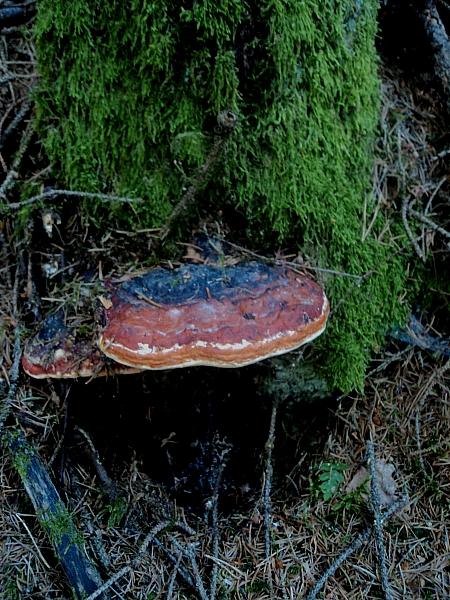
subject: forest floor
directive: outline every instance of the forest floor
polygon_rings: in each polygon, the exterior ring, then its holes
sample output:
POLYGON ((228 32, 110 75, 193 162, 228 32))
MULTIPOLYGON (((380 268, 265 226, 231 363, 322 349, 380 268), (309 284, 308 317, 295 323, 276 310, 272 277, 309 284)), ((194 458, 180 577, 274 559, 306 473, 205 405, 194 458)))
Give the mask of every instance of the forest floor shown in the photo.
MULTIPOLYGON (((147 599, 159 598, 314 599, 450 599, 450 364, 447 352, 431 352, 427 340, 443 341, 442 304, 448 302, 448 294, 438 288, 435 314, 424 315, 420 333, 412 323, 400 338, 394 335, 372 360, 363 392, 322 401, 274 403, 257 388, 264 366, 247 367, 244 373, 218 373, 206 368, 200 380, 195 369, 173 374, 143 374, 87 382, 32 381, 16 371, 24 333, 40 313, 75 296, 79 312, 84 310, 83 298, 93 293, 79 273, 95 264, 90 282, 100 279, 114 264, 115 272, 135 271, 155 233, 111 230, 95 237, 74 205, 60 210, 52 206, 30 210, 25 224, 16 222, 15 213, 0 216, 0 396, 0 431, 5 419, 11 429, 20 428, 43 459, 62 498, 83 537, 88 556, 97 566, 105 583, 104 597, 147 599), (116 265, 126 253, 129 262, 116 265), (378 494, 369 482, 378 483, 378 494)), ((428 83, 387 60, 380 66, 382 101, 377 157, 374 169, 374 194, 381 209, 409 190, 419 189, 434 197, 449 185, 440 131, 445 121, 442 105, 428 83)), ((0 597, 6 599, 70 599, 73 595, 6 448, 0 458, 0 597)), ((0 193, 16 201, 27 189, 51 180, 51 168, 29 123, 36 64, 32 41, 19 29, 6 32, 0 39, 0 167, 4 176, 0 193)), ((435 229, 423 223, 412 243, 439 270, 448 258, 448 249, 435 229)))

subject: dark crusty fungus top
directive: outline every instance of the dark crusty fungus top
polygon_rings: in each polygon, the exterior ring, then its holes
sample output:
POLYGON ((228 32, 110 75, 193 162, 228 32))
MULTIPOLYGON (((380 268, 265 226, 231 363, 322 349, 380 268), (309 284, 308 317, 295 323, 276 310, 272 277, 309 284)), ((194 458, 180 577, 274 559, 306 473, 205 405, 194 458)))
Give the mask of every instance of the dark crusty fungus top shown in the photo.
POLYGON ((186 265, 174 270, 157 268, 142 276, 131 278, 113 289, 111 293, 111 307, 104 310, 104 328, 97 343, 104 354, 117 362, 140 369, 163 369, 202 365, 221 367, 239 367, 290 351, 312 340, 324 331, 329 311, 329 304, 321 287, 308 277, 284 268, 252 262, 230 267, 216 267, 201 265, 186 265))
POLYGON ((136 372, 137 370, 112 362, 103 355, 92 340, 92 336, 80 336, 75 327, 68 327, 65 323, 63 314, 59 312, 48 316, 43 322, 37 334, 26 342, 22 359, 22 367, 27 374, 35 378, 66 378, 89 377, 136 372))

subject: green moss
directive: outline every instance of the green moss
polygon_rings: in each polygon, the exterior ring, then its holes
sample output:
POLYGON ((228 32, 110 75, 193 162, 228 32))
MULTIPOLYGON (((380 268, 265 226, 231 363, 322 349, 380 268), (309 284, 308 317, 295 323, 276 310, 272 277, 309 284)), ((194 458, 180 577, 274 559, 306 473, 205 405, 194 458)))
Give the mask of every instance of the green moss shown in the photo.
POLYGON ((126 499, 119 496, 112 502, 106 505, 105 512, 108 516, 107 523, 107 528, 114 528, 119 526, 128 509, 128 505, 126 499))
MULTIPOLYGON (((346 390, 361 388, 369 354, 381 342, 387 327, 402 320, 408 308, 400 302, 405 290, 406 270, 400 247, 384 246, 373 236, 361 241, 363 204, 369 217, 373 210, 370 197, 373 144, 378 117, 378 84, 374 44, 377 2, 268 0, 242 2, 235 0, 192 2, 133 0, 127 3, 75 0, 69 4, 41 0, 35 26, 41 83, 37 95, 37 124, 63 185, 86 190, 105 191, 143 197, 146 204, 132 208, 113 207, 113 214, 138 226, 161 226, 211 148, 217 112, 229 108, 239 113, 239 126, 228 143, 219 170, 196 202, 198 212, 215 215, 224 206, 236 208, 246 215, 248 241, 271 252, 280 242, 299 250, 319 266, 359 275, 370 274, 358 288, 350 278, 336 277, 325 282, 335 313, 328 333, 319 344, 320 368, 329 386, 346 390)), ((95 220, 105 214, 103 207, 91 201, 84 207, 95 220)), ((383 228, 383 216, 379 216, 375 229, 383 228)))
POLYGON ((62 543, 66 546, 73 545, 78 546, 82 546, 84 542, 82 535, 77 530, 71 515, 64 505, 60 502, 50 510, 50 509, 37 515, 41 524, 47 533, 50 540, 56 547, 62 543))
POLYGON ((6 448, 15 448, 11 455, 14 466, 22 480, 26 480, 32 459, 33 459, 33 453, 28 446, 22 443, 22 434, 18 431, 8 431, 4 437, 3 443, 6 448))

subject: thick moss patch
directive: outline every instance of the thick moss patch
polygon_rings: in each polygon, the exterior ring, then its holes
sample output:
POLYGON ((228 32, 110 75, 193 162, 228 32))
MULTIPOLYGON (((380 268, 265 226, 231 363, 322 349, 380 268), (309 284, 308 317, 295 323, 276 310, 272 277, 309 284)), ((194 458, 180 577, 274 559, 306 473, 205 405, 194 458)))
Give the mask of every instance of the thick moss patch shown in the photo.
MULTIPOLYGON (((400 302, 406 279, 404 262, 390 245, 384 246, 372 235, 362 240, 363 205, 370 219, 371 169, 374 137, 378 118, 378 85, 374 45, 377 1, 264 0, 246 3, 236 0, 185 2, 155 0, 98 2, 75 0, 69 4, 41 0, 36 23, 41 80, 38 95, 38 121, 49 155, 65 185, 87 190, 106 191, 143 197, 146 205, 136 209, 134 225, 161 226, 198 166, 203 163, 211 145, 217 112, 228 108, 239 114, 239 125, 228 145, 217 173, 198 199, 197 211, 213 213, 225 206, 239 208, 247 217, 249 239, 270 251, 281 241, 300 250, 318 266, 362 276, 368 274, 358 288, 350 277, 333 277, 324 281, 336 311, 328 333, 321 343, 321 367, 330 386, 346 390, 361 386, 370 351, 380 343, 386 328, 403 318, 405 309, 400 302)), ((88 207, 93 215, 98 208, 92 202, 88 207)), ((384 226, 380 217, 374 230, 384 226)))

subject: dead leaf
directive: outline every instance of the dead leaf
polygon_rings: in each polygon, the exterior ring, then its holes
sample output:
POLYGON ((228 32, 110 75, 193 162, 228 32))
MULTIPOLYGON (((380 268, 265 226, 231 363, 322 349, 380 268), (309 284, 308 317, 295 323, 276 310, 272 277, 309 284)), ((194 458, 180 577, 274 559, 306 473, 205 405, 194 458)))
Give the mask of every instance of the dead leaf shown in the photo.
POLYGON ((103 296, 99 296, 98 298, 101 303, 106 310, 109 310, 113 305, 112 301, 110 299, 103 296))
POLYGON ((201 253, 198 251, 197 247, 190 244, 187 244, 186 252, 184 258, 189 261, 199 264, 201 264, 205 262, 205 260, 201 253))
MULTIPOLYGON (((395 472, 395 466, 381 459, 377 461, 376 468, 376 473, 378 484, 381 506, 390 506, 397 498, 397 485, 393 477, 393 473, 395 472)), ((366 467, 362 466, 356 473, 345 489, 347 493, 353 492, 362 486, 365 482, 369 482, 370 477, 366 467)), ((368 496, 370 487, 366 486, 366 492, 362 495, 368 496)))

